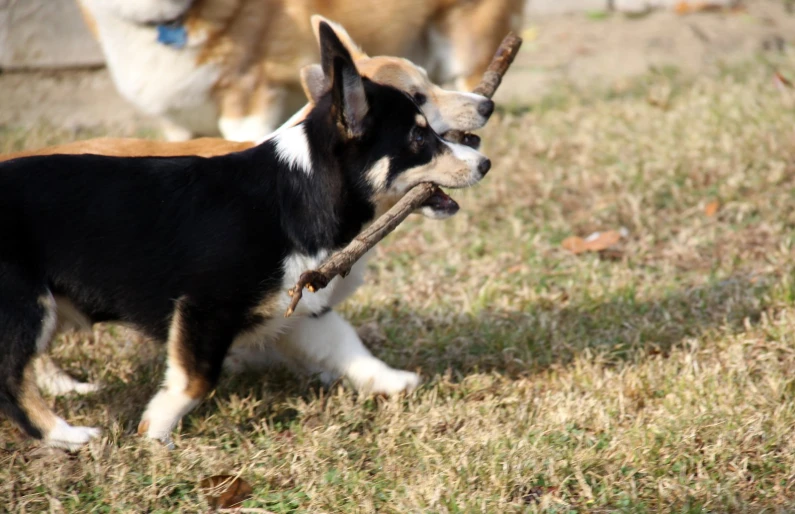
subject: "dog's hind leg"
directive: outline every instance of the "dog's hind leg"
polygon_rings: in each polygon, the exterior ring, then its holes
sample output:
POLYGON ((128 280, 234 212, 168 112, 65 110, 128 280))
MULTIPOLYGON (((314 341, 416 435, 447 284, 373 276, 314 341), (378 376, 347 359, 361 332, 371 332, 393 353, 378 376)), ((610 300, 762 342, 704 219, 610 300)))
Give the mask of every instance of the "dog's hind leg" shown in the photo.
POLYGON ((311 369, 323 370, 320 375, 321 380, 329 382, 341 376, 349 380, 357 390, 364 392, 391 395, 413 390, 420 383, 420 378, 416 373, 394 369, 372 355, 364 345, 353 327, 333 310, 316 317, 307 317, 299 319, 294 327, 276 343, 280 352, 311 369))
POLYGON ((184 297, 175 302, 167 343, 167 368, 163 385, 149 403, 138 427, 138 433, 161 441, 171 448, 171 432, 184 415, 191 411, 216 384, 222 369, 222 363, 233 338, 232 324, 219 318, 214 308, 198 308, 188 302, 184 297))
POLYGON ((96 392, 99 388, 96 384, 80 382, 61 369, 52 359, 48 354, 42 353, 34 362, 34 367, 36 383, 39 388, 52 395, 58 396, 73 392, 80 394, 86 394, 96 392))
POLYGON ((100 433, 98 429, 87 427, 73 427, 54 413, 41 396, 36 384, 35 369, 35 357, 46 350, 55 329, 57 320, 55 300, 47 289, 26 277, 15 267, 0 263, 0 336, 2 343, 0 354, 0 409, 32 437, 44 440, 52 446, 75 449, 100 433))

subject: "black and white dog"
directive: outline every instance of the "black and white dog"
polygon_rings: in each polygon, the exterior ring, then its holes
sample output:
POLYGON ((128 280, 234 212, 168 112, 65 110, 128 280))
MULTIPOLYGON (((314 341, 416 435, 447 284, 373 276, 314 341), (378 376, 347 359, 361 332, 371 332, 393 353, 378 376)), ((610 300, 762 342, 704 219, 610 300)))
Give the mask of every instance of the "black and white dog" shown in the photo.
MULTIPOLYGON (((96 428, 70 426, 44 403, 36 386, 34 358, 46 350, 58 322, 59 305, 80 313, 92 322, 113 321, 128 323, 167 346, 167 370, 163 387, 150 402, 139 425, 139 433, 167 441, 173 428, 216 384, 226 353, 233 344, 274 339, 294 321, 282 317, 289 300, 286 291, 304 270, 317 267, 329 253, 349 242, 364 226, 418 182, 432 182, 450 188, 466 187, 480 181, 491 166, 488 159, 469 147, 444 142, 430 127, 419 109, 405 92, 361 78, 348 52, 327 24, 321 25, 321 64, 329 88, 303 123, 250 150, 213 158, 119 158, 90 155, 59 155, 18 159, 0 165, 0 409, 32 436, 56 446, 75 448, 99 434, 96 428)), ((326 289, 305 295, 295 315, 316 317, 321 322, 342 281, 335 279, 326 289)), ((330 338, 323 347, 309 344, 303 349, 331 359, 340 350, 330 338)), ((335 337, 333 323, 327 333, 335 337)))

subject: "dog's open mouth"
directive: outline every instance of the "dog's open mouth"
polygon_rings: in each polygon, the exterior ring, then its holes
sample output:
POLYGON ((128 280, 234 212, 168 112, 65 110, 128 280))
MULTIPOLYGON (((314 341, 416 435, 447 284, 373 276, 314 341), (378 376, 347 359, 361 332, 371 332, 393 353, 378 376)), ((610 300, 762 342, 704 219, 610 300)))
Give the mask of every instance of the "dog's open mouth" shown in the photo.
POLYGON ((458 203, 447 194, 443 190, 437 186, 432 195, 421 206, 431 208, 435 213, 447 216, 451 216, 458 212, 460 207, 458 203))

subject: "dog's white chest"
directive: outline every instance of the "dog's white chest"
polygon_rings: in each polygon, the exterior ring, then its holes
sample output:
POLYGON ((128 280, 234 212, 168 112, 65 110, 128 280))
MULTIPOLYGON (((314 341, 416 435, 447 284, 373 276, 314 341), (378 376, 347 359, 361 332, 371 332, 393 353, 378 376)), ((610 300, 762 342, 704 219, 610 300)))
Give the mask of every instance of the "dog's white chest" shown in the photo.
POLYGON ((185 111, 195 118, 197 108, 205 119, 191 121, 191 125, 204 126, 217 130, 213 112, 206 112, 212 103, 211 92, 221 73, 220 67, 213 63, 196 64, 200 48, 193 47, 173 48, 157 41, 157 31, 154 26, 135 23, 121 18, 97 0, 85 0, 84 4, 96 18, 98 34, 109 70, 120 93, 146 113, 159 116, 178 116, 185 111))
MULTIPOLYGON (((284 273, 282 285, 283 291, 280 296, 279 303, 285 310, 289 306, 291 299, 286 292, 295 285, 303 272, 318 268, 329 254, 325 251, 313 256, 294 254, 286 258, 282 265, 284 273)), ((341 280, 337 277, 331 281, 327 287, 313 293, 305 290, 295 311, 295 315, 306 315, 320 312, 329 306, 335 289, 341 280)))
POLYGON ((285 318, 284 314, 291 302, 291 298, 287 293, 296 283, 303 272, 318 268, 327 256, 327 252, 323 252, 314 256, 294 254, 286 258, 282 263, 283 276, 280 290, 275 302, 268 301, 263 310, 265 319, 260 326, 238 337, 234 344, 238 346, 261 345, 271 342, 284 333, 290 330, 294 323, 302 317, 323 312, 326 308, 331 308, 345 298, 361 284, 361 275, 358 268, 347 278, 336 277, 329 283, 327 287, 315 292, 304 291, 300 302, 290 318, 285 318))

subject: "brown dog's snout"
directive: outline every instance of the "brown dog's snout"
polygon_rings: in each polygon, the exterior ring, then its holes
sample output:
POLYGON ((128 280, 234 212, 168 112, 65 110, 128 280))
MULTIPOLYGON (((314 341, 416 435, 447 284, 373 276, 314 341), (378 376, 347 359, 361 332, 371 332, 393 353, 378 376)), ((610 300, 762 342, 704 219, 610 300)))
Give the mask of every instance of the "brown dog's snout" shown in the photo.
POLYGON ((494 110, 495 105, 493 101, 489 99, 480 102, 477 108, 478 113, 485 118, 488 119, 494 110))
POLYGON ((487 174, 491 167, 491 163, 490 159, 486 158, 483 158, 478 165, 478 171, 480 172, 481 176, 485 176, 487 174))

